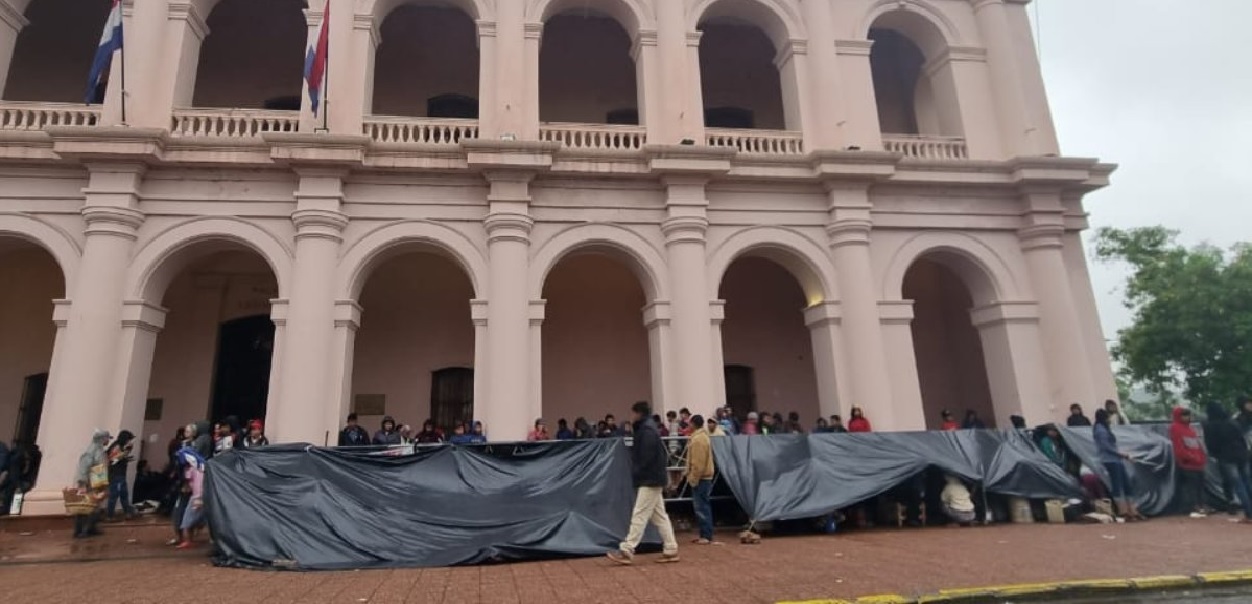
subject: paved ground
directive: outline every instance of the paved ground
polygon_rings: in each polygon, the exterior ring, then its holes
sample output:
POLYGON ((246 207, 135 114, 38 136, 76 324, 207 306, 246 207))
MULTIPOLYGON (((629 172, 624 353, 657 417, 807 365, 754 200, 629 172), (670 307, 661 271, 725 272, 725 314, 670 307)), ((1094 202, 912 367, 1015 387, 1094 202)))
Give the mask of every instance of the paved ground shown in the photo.
POLYGON ((1252 526, 1229 523, 1228 515, 1201 520, 1173 518, 1128 525, 1008 525, 984 528, 849 532, 828 536, 766 538, 760 545, 683 546, 680 564, 655 564, 643 556, 634 567, 619 567, 599 558, 455 568, 319 573, 265 572, 214 568, 207 559, 207 548, 179 553, 161 546, 168 532, 161 526, 108 527, 109 535, 82 543, 70 540, 66 531, 0 532, 0 581, 6 602, 50 602, 89 598, 94 604, 239 602, 241 597, 265 603, 442 603, 603 602, 730 603, 855 597, 887 592, 917 594, 952 588, 1063 580, 1123 578, 1252 568, 1248 547, 1252 526))

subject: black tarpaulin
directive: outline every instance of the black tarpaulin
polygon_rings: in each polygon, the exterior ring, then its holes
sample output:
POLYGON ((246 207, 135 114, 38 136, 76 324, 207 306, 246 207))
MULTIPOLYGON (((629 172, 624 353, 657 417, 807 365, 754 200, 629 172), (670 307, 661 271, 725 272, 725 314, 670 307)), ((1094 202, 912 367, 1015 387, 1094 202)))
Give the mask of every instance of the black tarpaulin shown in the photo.
MULTIPOLYGON (((1133 461, 1124 463, 1130 478, 1132 497, 1142 513, 1150 515, 1158 515, 1169 511, 1175 492, 1173 448, 1168 436, 1159 433, 1157 427, 1132 425, 1128 426, 1113 426, 1112 431, 1117 440, 1119 450, 1128 454, 1133 461)), ((1108 473, 1098 459, 1095 447, 1092 427, 1063 427, 1058 430, 1071 451, 1087 466, 1100 477, 1106 488, 1110 485, 1108 473)))
POLYGON ((819 516, 883 493, 932 466, 967 480, 982 483, 988 492, 1033 498, 1069 498, 1082 493, 1076 481, 1050 462, 1020 434, 985 431, 954 431, 948 432, 789 435, 717 437, 712 439, 717 468, 743 508, 754 521, 786 520, 819 516))
POLYGON ((417 450, 413 455, 395 456, 294 445, 237 451, 210 460, 206 479, 207 514, 221 565, 315 570, 399 567, 431 567, 547 557, 597 555, 617 546, 627 529, 634 499, 627 448, 619 439, 493 446, 509 453, 492 452, 492 447, 440 447, 417 450))

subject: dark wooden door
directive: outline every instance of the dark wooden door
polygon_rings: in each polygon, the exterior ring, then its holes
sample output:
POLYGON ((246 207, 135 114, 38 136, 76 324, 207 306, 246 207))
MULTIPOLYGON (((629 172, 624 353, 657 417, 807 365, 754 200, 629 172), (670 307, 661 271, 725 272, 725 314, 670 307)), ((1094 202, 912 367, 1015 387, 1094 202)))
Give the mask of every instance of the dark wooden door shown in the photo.
POLYGON ((724 375, 726 390, 726 400, 737 418, 744 418, 749 412, 756 411, 754 373, 753 368, 739 365, 725 365, 724 370, 724 375))
MULTIPOLYGON (((252 419, 264 419, 266 411, 275 329, 272 319, 265 315, 257 315, 229 321, 220 326, 210 420, 217 421, 233 415, 243 424, 252 419)), ((305 376, 310 380, 317 376, 305 376)))
POLYGON ((431 418, 435 424, 449 434, 456 423, 473 421, 474 370, 469 368, 446 368, 433 372, 431 385, 431 418))
POLYGON ((35 443, 38 435, 48 380, 48 373, 41 373, 28 376, 24 379, 24 386, 14 433, 14 441, 21 443, 35 443))

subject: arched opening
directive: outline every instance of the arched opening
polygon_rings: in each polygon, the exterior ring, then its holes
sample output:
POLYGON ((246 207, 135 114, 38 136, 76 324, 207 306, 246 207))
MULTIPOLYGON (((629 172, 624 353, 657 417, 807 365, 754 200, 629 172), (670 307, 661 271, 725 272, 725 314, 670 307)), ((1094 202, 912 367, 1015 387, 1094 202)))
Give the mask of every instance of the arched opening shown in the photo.
POLYGON ((994 427, 998 421, 1007 424, 1007 418, 997 418, 991 392, 981 336, 971 319, 976 287, 972 289, 961 273, 978 270, 967 266, 969 261, 941 253, 932 253, 917 259, 905 274, 902 290, 904 298, 913 300, 914 317, 911 326, 915 356, 926 424, 929 429, 939 429, 943 410, 950 410, 960 423, 968 410, 973 410, 988 427, 994 427))
POLYGON ((543 295, 547 302, 542 330, 542 412, 552 430, 558 419, 565 418, 572 427, 576 418, 585 417, 592 423, 610 413, 618 418, 627 417, 631 404, 640 400, 653 401, 649 336, 643 317, 646 295, 638 276, 617 254, 588 250, 573 253, 561 259, 552 269, 544 282, 543 295))
POLYGON ((302 91, 303 68, 308 35, 303 0, 221 0, 212 11, 206 21, 210 33, 201 44, 192 104, 197 107, 298 110, 302 91))
POLYGON ((182 250, 161 270, 174 273, 163 293, 150 291, 161 286, 155 279, 149 289, 149 301, 167 309, 164 326, 157 335, 147 392, 142 431, 133 426, 119 426, 146 438, 143 456, 153 468, 165 467, 165 445, 181 426, 198 420, 221 421, 233 416, 243 425, 253 419, 266 419, 272 357, 275 347, 275 327, 270 317, 271 301, 279 296, 277 281, 269 264, 256 252, 238 243, 200 242, 182 250))
POLYGON ((804 427, 811 427, 820 413, 819 396, 813 342, 804 314, 808 301, 800 282, 787 268, 771 259, 755 255, 739 257, 727 268, 720 285, 719 297, 725 301, 725 317, 721 328, 726 384, 727 402, 741 418, 748 411, 787 414, 797 412, 804 427))
POLYGON ((425 246, 398 248, 377 263, 366 279, 358 300, 362 308, 360 327, 355 338, 350 406, 365 427, 375 431, 385 416, 393 416, 398 423, 411 425, 416 433, 426 419, 434 419, 448 435, 456 421, 473 421, 473 370, 475 358, 475 334, 470 305, 475 290, 466 272, 452 259, 425 246))
POLYGON ((7 69, 7 79, 0 81, 4 101, 20 101, 83 103, 90 69, 105 21, 111 9, 109 2, 83 2, 79 0, 31 0, 24 14, 29 23, 18 35, 11 59, 7 69))
POLYGON ((35 443, 38 434, 56 334, 56 328, 53 322, 53 300, 63 298, 65 294, 65 281, 61 267, 45 249, 22 239, 0 235, 0 282, 9 285, 0 289, 0 441, 11 446, 15 441, 27 445, 35 443))
POLYGON ((788 99, 796 99, 794 77, 783 77, 783 71, 793 66, 790 58, 781 63, 776 60, 790 35, 779 15, 766 6, 753 0, 719 0, 712 3, 699 18, 700 41, 699 59, 705 126, 711 128, 798 130, 800 126, 798 108, 788 104, 788 99))
POLYGON ((871 72, 881 131, 885 134, 934 137, 958 137, 964 134, 956 96, 955 80, 950 63, 932 64, 947 49, 947 43, 936 27, 924 18, 910 11, 893 11, 880 16, 868 32, 868 37, 873 43, 870 56, 871 72))
POLYGON ((380 29, 381 41, 375 59, 372 110, 375 115, 477 119, 478 111, 480 54, 477 42, 477 28, 471 16, 458 8, 410 4, 399 7, 386 16, 380 29))
POLYGON ((638 124, 642 102, 639 98, 635 62, 631 55, 631 33, 619 21, 610 16, 579 4, 578 8, 555 13, 545 21, 539 59, 539 110, 541 122, 610 123, 624 124, 629 116, 638 124))

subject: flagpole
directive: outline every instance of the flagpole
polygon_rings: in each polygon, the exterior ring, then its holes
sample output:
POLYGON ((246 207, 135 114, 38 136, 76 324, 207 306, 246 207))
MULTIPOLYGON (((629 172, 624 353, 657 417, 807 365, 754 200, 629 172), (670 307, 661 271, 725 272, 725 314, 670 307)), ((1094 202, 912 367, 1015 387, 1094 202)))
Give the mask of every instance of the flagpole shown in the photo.
POLYGON ((329 84, 330 48, 331 33, 329 20, 331 4, 332 0, 326 0, 324 7, 323 17, 326 34, 326 54, 323 78, 323 95, 322 99, 323 123, 323 131, 329 131, 328 123, 329 105, 329 93, 330 89, 329 84))

